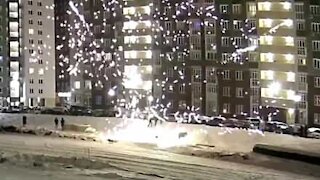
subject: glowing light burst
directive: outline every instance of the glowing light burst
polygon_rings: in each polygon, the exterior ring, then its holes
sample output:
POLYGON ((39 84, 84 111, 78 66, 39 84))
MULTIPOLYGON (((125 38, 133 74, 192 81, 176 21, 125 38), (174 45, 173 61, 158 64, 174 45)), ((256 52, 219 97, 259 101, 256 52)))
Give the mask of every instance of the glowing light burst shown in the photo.
POLYGON ((126 118, 123 123, 121 123, 117 126, 111 130, 106 132, 104 135, 105 139, 110 139, 118 141, 132 142, 139 143, 144 143, 155 144, 159 148, 167 148, 180 146, 184 146, 193 145, 192 138, 186 131, 186 129, 178 127, 170 128, 161 125, 157 127, 151 128, 146 126, 147 122, 139 119, 134 119, 126 118))
MULTIPOLYGON (((106 45, 102 39, 95 39, 90 29, 94 25, 91 23, 87 23, 84 16, 77 7, 84 5, 81 3, 76 5, 73 1, 69 1, 69 5, 72 11, 66 12, 70 15, 73 11, 77 18, 74 19, 74 26, 63 22, 60 26, 66 28, 73 37, 68 41, 69 47, 77 53, 71 58, 76 59, 76 64, 70 64, 70 59, 62 55, 58 57, 64 61, 58 64, 64 66, 69 63, 67 69, 58 77, 64 77, 64 73, 68 73, 76 77, 81 71, 91 77, 98 79, 122 78, 118 85, 122 85, 134 88, 138 86, 145 90, 150 90, 152 87, 152 82, 144 83, 142 75, 138 70, 138 66, 132 66, 132 69, 127 73, 120 70, 118 61, 125 61, 119 53, 123 53, 123 47, 117 47, 118 42, 117 38, 111 39, 110 47, 113 51, 118 48, 119 52, 98 52, 97 50, 106 45), (99 72, 84 70, 80 68, 82 64, 90 64, 99 72), (89 48, 82 48, 89 40, 89 48), (99 75, 102 71, 105 75, 99 75), (109 69, 111 73, 106 73, 109 69)), ((166 96, 157 97, 146 94, 150 105, 144 111, 136 107, 143 95, 137 91, 133 90, 131 94, 135 94, 131 100, 123 99, 117 99, 118 104, 124 104, 125 109, 118 107, 118 112, 116 116, 124 119, 124 122, 107 133, 104 136, 111 139, 147 143, 154 143, 161 147, 183 146, 194 143, 194 136, 188 134, 183 137, 179 136, 180 133, 184 133, 185 129, 179 127, 168 129, 164 126, 153 128, 148 128, 145 121, 142 121, 139 115, 146 110, 161 121, 165 121, 169 119, 167 112, 171 107, 172 103, 163 104, 162 100, 166 100, 166 96), (132 111, 129 115, 125 111, 129 109, 132 111)), ((160 25, 159 21, 165 21, 169 20, 166 13, 157 8, 150 8, 146 7, 148 14, 153 17, 155 21, 145 21, 146 27, 151 29, 156 34, 161 31, 161 35, 145 36, 145 42, 161 46, 171 47, 170 53, 179 52, 178 56, 182 59, 190 56, 190 50, 197 46, 192 43, 190 48, 181 49, 179 45, 173 46, 174 42, 176 43, 182 39, 185 40, 193 35, 199 35, 201 26, 208 29, 216 27, 215 23, 219 23, 223 25, 223 19, 220 20, 215 14, 216 9, 213 4, 204 8, 195 5, 193 1, 179 2, 173 4, 166 0, 161 1, 168 6, 176 9, 176 14, 173 14, 174 21, 178 22, 178 16, 183 14, 191 17, 191 12, 195 12, 198 17, 204 17, 213 21, 196 21, 186 18, 181 23, 187 26, 194 27, 194 33, 190 30, 184 33, 183 28, 174 32, 174 34, 160 25), (148 9, 154 9, 153 15, 148 9), (162 37, 166 41, 159 41, 162 37)), ((231 38, 231 45, 235 47, 235 52, 230 54, 226 61, 221 61, 220 64, 235 63, 244 64, 242 55, 247 52, 254 51, 258 48, 258 43, 247 47, 242 47, 236 42, 236 38, 231 38)), ((168 72, 160 72, 164 78, 155 79, 156 85, 160 87, 165 91, 170 90, 171 86, 164 86, 169 83, 176 84, 181 83, 185 78, 184 70, 179 69, 186 67, 186 63, 182 63, 181 67, 175 66, 173 69, 179 73, 179 79, 174 79, 170 78, 168 72)), ((181 113, 179 112, 174 113, 174 118, 180 123, 185 121, 189 122, 194 121, 200 123, 198 111, 199 107, 185 105, 186 112, 181 113)), ((241 38, 248 39, 256 27, 249 28, 249 23, 247 19, 239 30, 242 33, 241 38)), ((112 16, 116 17, 114 9, 106 6, 113 4, 123 8, 117 0, 113 0, 107 4, 103 0, 103 11, 109 12, 112 16)), ((293 22, 289 20, 285 21, 271 28, 265 35, 272 34, 276 32, 281 26, 292 26, 293 22)), ((138 25, 132 23, 137 17, 142 18, 143 14, 136 14, 133 16, 125 15, 129 22, 128 27, 132 28, 138 25)), ((118 97, 117 87, 113 87, 108 90, 108 95, 113 97, 118 97)), ((143 40, 133 36, 124 38, 125 41, 136 43, 143 40)), ((162 53, 159 56, 166 58, 170 63, 174 58, 170 54, 162 53)), ((137 54, 130 52, 130 58, 137 58, 137 54)), ((103 87, 103 83, 100 80, 94 85, 103 87)), ((57 51, 64 49, 63 45, 57 45, 57 51)), ((148 50, 145 56, 152 57, 151 50, 148 50)), ((230 133, 233 131, 226 128, 224 133, 230 133)), ((216 44, 212 43, 208 47, 216 48, 216 44)), ((107 23, 105 18, 102 26, 105 28, 107 23)), ((100 11, 97 11, 93 13, 96 18, 100 11)), ((222 34, 226 34, 226 29, 221 29, 222 34)), ((152 67, 148 67, 147 71, 153 71, 152 67)), ((192 86, 190 82, 184 85, 192 86)), ((206 134, 203 129, 200 134, 206 134)), ((115 25, 110 29, 115 30, 115 25)), ((59 37, 64 40, 67 37, 59 37)), ((205 79, 203 83, 208 82, 205 79)), ((284 6, 289 7, 286 3, 284 6)))

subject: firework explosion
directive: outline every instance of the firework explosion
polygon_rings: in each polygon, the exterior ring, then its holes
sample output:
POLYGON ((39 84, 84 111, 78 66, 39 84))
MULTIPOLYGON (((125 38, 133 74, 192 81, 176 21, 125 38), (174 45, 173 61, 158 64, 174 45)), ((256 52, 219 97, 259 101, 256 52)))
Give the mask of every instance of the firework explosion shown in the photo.
MULTIPOLYGON (((107 95, 118 98, 114 102, 115 106, 122 104, 118 109, 119 111, 118 117, 134 119, 139 118, 146 110, 164 122, 168 118, 166 113, 171 106, 171 102, 163 104, 163 100, 167 98, 164 94, 159 97, 151 95, 152 86, 158 86, 164 91, 172 91, 172 84, 182 83, 185 86, 191 86, 191 83, 185 83, 185 73, 186 63, 182 62, 179 66, 173 65, 172 70, 179 72, 179 78, 172 80, 172 71, 164 71, 159 73, 163 77, 153 79, 153 84, 145 84, 139 71, 140 63, 131 66, 130 73, 126 72, 123 64, 128 61, 123 54, 123 47, 118 45, 119 38, 112 38, 110 42, 106 42, 103 38, 97 39, 94 34, 95 30, 92 22, 86 22, 84 11, 84 4, 71 1, 68 3, 70 10, 66 12, 72 19, 60 24, 61 28, 67 28, 69 40, 66 36, 61 37, 57 37, 68 41, 68 46, 74 53, 73 57, 67 57, 62 54, 58 57, 62 60, 59 64, 61 66, 68 66, 66 71, 62 71, 58 78, 64 78, 67 72, 69 76, 77 76, 80 74, 85 74, 92 78, 97 80, 94 84, 95 87, 104 88, 105 84, 102 82, 114 79, 120 79, 121 83, 110 87, 107 95), (129 92, 135 96, 129 100, 121 96, 125 96, 127 92, 122 87, 135 87, 137 86, 143 86, 144 92, 132 89, 129 92), (148 106, 144 109, 140 109, 138 105, 142 98, 147 98, 149 102, 148 106), (100 51, 101 47, 106 46, 107 43, 110 48, 111 52, 100 51), (89 64, 92 68, 88 70, 82 67, 89 64), (130 108, 130 113, 127 112, 130 108)), ((213 34, 217 30, 216 25, 220 23, 222 35, 226 33, 229 21, 218 17, 214 5, 199 6, 191 0, 187 1, 173 3, 168 0, 162 0, 161 3, 169 7, 170 13, 162 10, 151 3, 145 6, 146 10, 144 14, 135 13, 123 16, 131 27, 138 25, 133 21, 138 19, 138 22, 145 22, 147 28, 151 30, 153 35, 145 40, 155 45, 155 47, 170 47, 172 52, 179 52, 180 59, 184 59, 190 56, 190 50, 198 50, 197 43, 197 39, 193 35, 201 35, 200 29, 204 28, 207 34, 213 34), (160 22, 168 21, 168 15, 173 18, 176 23, 180 23, 183 28, 174 32, 170 31, 166 25, 160 22), (181 48, 185 38, 190 38, 190 48, 181 48), (146 14, 155 20, 146 22, 142 19, 146 14), (198 20, 192 20, 190 17, 194 15, 198 16, 198 20), (184 30, 186 26, 193 27, 193 30, 184 30), (181 15, 189 17, 181 20, 181 15), (170 9, 175 7, 175 12, 170 9)), ((234 63, 242 65, 248 60, 245 53, 256 50, 258 46, 258 38, 252 38, 249 34, 256 30, 256 27, 252 25, 249 19, 241 22, 238 28, 241 33, 241 37, 249 42, 250 47, 244 47, 238 38, 230 38, 231 44, 235 50, 233 53, 228 53, 226 57, 220 62, 221 64, 234 63)), ((159 134, 171 134, 162 129, 152 132, 141 127, 141 124, 130 121, 130 127, 119 126, 113 130, 119 140, 131 137, 135 139, 141 139, 132 135, 139 131, 146 131, 152 138, 145 141, 154 142, 154 137, 160 137, 159 134), (125 131, 120 131, 120 129, 125 129, 125 131)), ((114 0, 110 1, 100 1, 104 11, 100 10, 93 12, 93 19, 98 19, 101 14, 108 14, 114 17, 118 16, 117 11, 124 12, 124 8, 127 2, 122 2, 114 0)), ((182 115, 178 112, 174 113, 175 119, 179 122, 183 122, 186 116, 189 122, 193 120, 199 122, 199 114, 195 113, 199 110, 199 107, 191 106, 185 106, 186 112, 182 115)), ((108 23, 106 18, 104 18, 101 30, 103 34, 106 29, 116 32, 119 28, 115 25, 111 27, 108 23)), ((290 26, 291 21, 287 21, 271 28, 265 35, 274 33, 282 26, 290 26)), ((170 53, 161 53, 160 57, 164 58, 170 63, 173 59, 170 53)), ((193 76, 197 81, 206 84, 208 80, 201 80, 201 74, 194 74, 193 76)), ((216 51, 216 44, 210 41, 206 46, 216 51)), ((133 44, 138 43, 139 39, 136 37, 130 39, 129 47, 133 44)), ((152 66, 148 66, 146 71, 151 71, 151 75, 157 69, 152 66)), ((152 49, 146 49, 146 56, 152 56, 152 49)), ((63 44, 57 46, 58 51, 64 48, 63 44)), ((219 72, 212 71, 211 76, 219 72)), ((180 129, 173 134, 184 131, 180 129)), ((127 31, 122 27, 122 32, 127 31)), ((199 100, 203 99, 200 95, 199 100)))

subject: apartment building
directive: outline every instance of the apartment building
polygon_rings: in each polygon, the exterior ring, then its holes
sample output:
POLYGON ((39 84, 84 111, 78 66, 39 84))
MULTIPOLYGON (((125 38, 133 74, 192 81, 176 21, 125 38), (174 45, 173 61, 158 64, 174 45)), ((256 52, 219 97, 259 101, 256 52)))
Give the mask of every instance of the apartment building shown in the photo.
POLYGON ((211 115, 222 115, 228 117, 259 116, 265 119, 280 120, 290 123, 298 122, 313 125, 319 123, 319 100, 318 42, 319 36, 318 32, 319 2, 310 0, 284 1, 244 0, 235 2, 230 0, 219 0, 213 1, 199 0, 191 4, 184 1, 168 1, 164 4, 161 0, 147 1, 117 1, 118 4, 98 1, 78 1, 77 8, 82 12, 90 26, 93 36, 89 38, 91 42, 102 42, 98 48, 84 43, 82 47, 78 49, 70 48, 70 39, 74 39, 76 30, 72 28, 77 24, 75 15, 65 14, 70 8, 68 3, 56 0, 56 5, 60 6, 56 12, 56 26, 60 26, 61 32, 57 30, 56 40, 60 44, 65 43, 59 51, 64 52, 56 55, 60 58, 56 64, 63 62, 68 64, 57 67, 58 87, 69 87, 64 90, 57 90, 58 94, 72 97, 77 92, 77 88, 89 87, 86 95, 80 92, 79 97, 90 97, 85 104, 100 107, 113 104, 121 99, 130 102, 136 98, 142 99, 144 107, 150 100, 173 112, 180 111, 196 111, 202 114, 211 115), (105 68, 105 74, 95 70, 97 66, 92 66, 93 61, 85 68, 79 70, 90 72, 75 76, 73 81, 68 68, 78 60, 70 64, 71 60, 81 49, 85 49, 88 53, 85 58, 92 59, 89 52, 103 52, 108 54, 109 61, 114 61, 117 67, 105 68), (114 76, 114 69, 121 70, 121 76, 114 76), (114 90, 116 96, 112 98, 109 93, 110 89, 114 90), (98 76, 82 78, 92 73, 98 76), (99 83, 104 85, 99 89, 99 83))
POLYGON ((7 105, 7 99, 9 91, 8 85, 8 81, 9 79, 7 75, 8 73, 8 50, 7 33, 7 29, 6 31, 8 21, 7 20, 7 2, 5 1, 1 1, 0 4, 0 107, 8 106, 7 105))
POLYGON ((56 103, 55 83, 55 37, 54 14, 54 1, 52 0, 45 1, 37 0, 29 0, 25 1, 22 1, 20 5, 22 14, 20 23, 21 33, 21 57, 20 61, 23 68, 22 75, 23 82, 22 83, 23 94, 21 96, 25 106, 33 107, 36 106, 55 107, 56 103))

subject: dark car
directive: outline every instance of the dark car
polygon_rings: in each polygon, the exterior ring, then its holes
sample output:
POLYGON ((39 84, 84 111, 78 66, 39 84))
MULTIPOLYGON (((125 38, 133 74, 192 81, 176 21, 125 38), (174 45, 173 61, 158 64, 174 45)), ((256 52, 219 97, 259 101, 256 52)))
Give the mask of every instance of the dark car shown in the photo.
POLYGON ((88 116, 92 115, 92 110, 90 108, 81 106, 71 106, 70 105, 69 112, 71 115, 82 116, 88 116))
POLYGON ((213 126, 222 127, 224 123, 225 120, 226 122, 226 118, 222 117, 213 117, 208 121, 207 120, 206 125, 211 126, 213 126))

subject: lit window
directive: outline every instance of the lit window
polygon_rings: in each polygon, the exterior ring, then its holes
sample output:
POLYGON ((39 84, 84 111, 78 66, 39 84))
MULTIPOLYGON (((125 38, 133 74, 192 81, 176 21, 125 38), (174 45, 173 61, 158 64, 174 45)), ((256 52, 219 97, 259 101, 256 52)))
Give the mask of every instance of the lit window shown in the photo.
POLYGON ((39 75, 43 75, 44 73, 44 69, 42 68, 40 68, 38 72, 39 75))
POLYGON ((287 81, 291 82, 295 82, 295 73, 291 72, 287 72, 287 81))
POLYGON ((271 9, 271 4, 272 6, 271 2, 258 2, 258 11, 270 11, 271 9))
POLYGON ((81 86, 80 81, 75 81, 74 84, 75 89, 80 89, 81 86))
POLYGON ((273 80, 274 78, 274 71, 270 70, 262 70, 261 73, 261 79, 266 80, 273 80))
POLYGON ((34 72, 34 68, 29 68, 29 74, 33 74, 34 72))
POLYGON ((29 34, 32 35, 34 34, 34 29, 29 29, 29 34))

